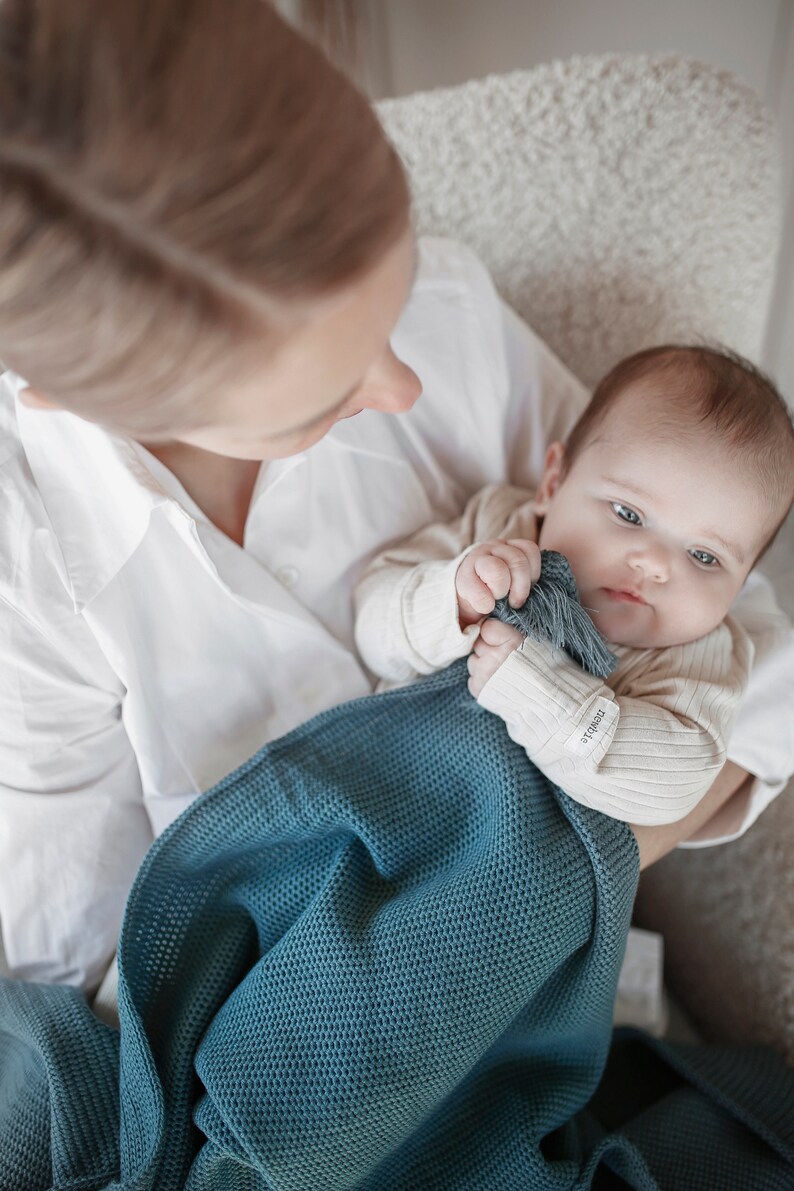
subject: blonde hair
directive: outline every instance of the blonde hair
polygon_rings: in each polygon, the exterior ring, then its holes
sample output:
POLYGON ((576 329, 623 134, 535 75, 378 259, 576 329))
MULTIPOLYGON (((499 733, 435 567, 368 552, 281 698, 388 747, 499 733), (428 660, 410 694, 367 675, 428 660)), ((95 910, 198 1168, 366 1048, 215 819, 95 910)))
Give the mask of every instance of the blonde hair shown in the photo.
POLYGON ((317 49, 288 25, 262 0, 4 0, 0 6, 0 358, 55 403, 112 428, 153 440, 205 422, 217 387, 260 367, 276 334, 277 314, 295 300, 323 295, 367 272, 408 225, 409 195, 404 172, 367 99, 317 49))

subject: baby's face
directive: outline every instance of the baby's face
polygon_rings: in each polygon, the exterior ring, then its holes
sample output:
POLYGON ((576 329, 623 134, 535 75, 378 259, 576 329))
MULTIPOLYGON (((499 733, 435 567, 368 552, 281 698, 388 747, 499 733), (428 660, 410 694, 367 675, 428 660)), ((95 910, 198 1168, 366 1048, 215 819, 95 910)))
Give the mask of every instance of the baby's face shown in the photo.
POLYGON ((756 556, 776 521, 750 477, 708 431, 698 428, 673 441, 655 435, 634 416, 620 417, 621 403, 616 404, 596 440, 584 448, 561 483, 558 474, 564 451, 561 443, 550 447, 545 473, 535 502, 538 514, 544 517, 539 540, 540 547, 562 552, 570 562, 582 602, 602 635, 612 642, 638 648, 657 648, 689 642, 713 630, 725 617, 756 556))

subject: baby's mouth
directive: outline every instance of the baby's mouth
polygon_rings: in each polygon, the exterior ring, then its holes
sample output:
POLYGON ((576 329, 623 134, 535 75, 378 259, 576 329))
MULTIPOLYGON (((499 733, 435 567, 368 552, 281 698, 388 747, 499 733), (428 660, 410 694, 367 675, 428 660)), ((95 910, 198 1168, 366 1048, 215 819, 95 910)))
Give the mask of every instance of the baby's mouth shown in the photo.
POLYGON ((604 587, 603 590, 611 600, 618 602, 627 602, 641 604, 647 604, 647 602, 638 592, 628 589, 613 589, 604 587))

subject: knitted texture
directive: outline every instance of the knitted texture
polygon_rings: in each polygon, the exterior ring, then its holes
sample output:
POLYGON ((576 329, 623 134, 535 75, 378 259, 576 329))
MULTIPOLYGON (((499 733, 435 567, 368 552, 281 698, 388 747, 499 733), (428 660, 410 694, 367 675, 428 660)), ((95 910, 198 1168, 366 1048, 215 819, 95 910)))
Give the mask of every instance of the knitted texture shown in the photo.
POLYGON ((541 570, 539 578, 532 586, 529 598, 521 608, 513 609, 506 598, 498 600, 492 615, 522 631, 532 639, 549 642, 553 647, 564 649, 574 661, 591 673, 603 677, 608 676, 617 665, 617 659, 609 650, 579 601, 576 585, 570 566, 565 556, 555 551, 543 550, 541 554, 541 570))
POLYGON ((112 1187, 132 1191, 344 1191, 513 1191, 514 1187, 568 1191, 598 1185, 611 1168, 636 1188, 783 1188, 793 1181, 794 1077, 772 1052, 712 1056, 706 1093, 661 1063, 661 1098, 653 1105, 654 1083, 617 1080, 617 1091, 586 1107, 600 1080, 610 1044, 612 1008, 638 874, 637 851, 628 825, 580 806, 552 787, 467 690, 465 661, 419 683, 334 708, 269 745, 190 807, 151 847, 129 897, 119 950, 119 1035, 91 1015, 74 990, 0 981, 0 1187, 5 1191, 112 1187), (666 1107, 672 1083, 681 1093, 671 1132, 666 1107), (611 1108, 628 1090, 640 1115, 611 1108), (691 1143, 704 1121, 703 1143, 694 1162, 691 1143), (686 1178, 668 1180, 684 1163, 686 1178))

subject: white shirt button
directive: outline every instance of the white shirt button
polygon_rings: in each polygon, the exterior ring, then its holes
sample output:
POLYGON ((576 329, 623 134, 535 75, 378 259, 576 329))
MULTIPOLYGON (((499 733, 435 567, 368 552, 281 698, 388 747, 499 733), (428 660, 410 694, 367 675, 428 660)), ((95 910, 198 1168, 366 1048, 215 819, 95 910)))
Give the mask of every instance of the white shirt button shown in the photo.
POLYGON ((275 576, 279 583, 287 589, 293 588, 299 579, 299 571, 293 566, 285 566, 280 568, 276 571, 275 576))

